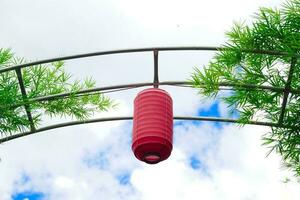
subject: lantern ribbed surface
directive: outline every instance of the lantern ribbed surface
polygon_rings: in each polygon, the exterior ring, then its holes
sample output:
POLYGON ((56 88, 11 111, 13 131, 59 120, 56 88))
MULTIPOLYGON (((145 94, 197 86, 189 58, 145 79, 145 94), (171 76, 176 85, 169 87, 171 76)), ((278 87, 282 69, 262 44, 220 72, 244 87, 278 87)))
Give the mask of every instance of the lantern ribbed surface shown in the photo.
POLYGON ((141 91, 137 96, 134 101, 134 113, 133 126, 132 149, 136 157, 140 160, 150 164, 154 164, 167 159, 170 155, 172 150, 173 132, 173 110, 172 99, 169 94, 165 91, 161 89, 155 88, 152 88, 141 91))

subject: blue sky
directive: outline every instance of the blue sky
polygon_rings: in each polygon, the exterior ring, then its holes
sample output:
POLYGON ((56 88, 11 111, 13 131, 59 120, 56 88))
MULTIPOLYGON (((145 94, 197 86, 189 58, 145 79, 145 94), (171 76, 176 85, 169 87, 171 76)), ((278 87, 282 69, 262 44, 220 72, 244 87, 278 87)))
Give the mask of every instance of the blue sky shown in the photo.
POLYGON ((17 193, 12 196, 12 199, 15 200, 42 200, 44 198, 44 194, 43 193, 28 191, 24 191, 26 192, 17 193))
MULTIPOLYGON (((144 200, 157 199, 190 200, 202 198, 208 200, 243 200, 250 199, 263 200, 267 199, 278 200, 284 199, 299 200, 299 186, 294 182, 283 184, 282 180, 290 174, 281 168, 279 157, 275 155, 265 158, 266 149, 261 146, 261 135, 268 131, 267 127, 247 126, 241 128, 231 124, 208 122, 198 122, 176 121, 174 128, 174 148, 169 159, 156 165, 147 165, 135 159, 130 147, 132 122, 113 122, 90 124, 53 130, 8 142, 0 146, 0 200, 34 200, 38 199, 53 200, 117 199, 144 200)), ((245 21, 261 6, 277 6, 283 2, 278 0, 262 1, 258 0, 248 1, 230 0, 226 1, 168 0, 163 1, 155 0, 151 1, 135 0, 88 0, 84 2, 76 0, 47 0, 41 1, 29 0, 25 1, 4 0, 0 1, 0 19, 1 26, 0 39, 0 47, 10 47, 17 55, 32 60, 97 51, 127 48, 138 48, 160 46, 219 46, 226 41, 224 32, 232 26, 233 21, 245 21)), ((108 56, 70 61, 66 62, 66 70, 79 80, 92 75, 97 82, 97 86, 115 85, 128 83, 149 82, 153 80, 153 53, 140 53, 108 56)), ((201 68, 214 56, 212 52, 164 52, 159 54, 160 81, 186 81, 195 66, 201 68)), ((175 115, 225 117, 226 107, 218 101, 204 100, 194 89, 184 88, 162 87, 170 93, 173 99, 175 115)), ((123 116, 132 115, 134 98, 141 89, 134 89, 130 91, 108 94, 119 103, 118 108, 107 113, 99 113, 93 117, 123 116)), ((71 120, 45 117, 42 126, 71 120)))

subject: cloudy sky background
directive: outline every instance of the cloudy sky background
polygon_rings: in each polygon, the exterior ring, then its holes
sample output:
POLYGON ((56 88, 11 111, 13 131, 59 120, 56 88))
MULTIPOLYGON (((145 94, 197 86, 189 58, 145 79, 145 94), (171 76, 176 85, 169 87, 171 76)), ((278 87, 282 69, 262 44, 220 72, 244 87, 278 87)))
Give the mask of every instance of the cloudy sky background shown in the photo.
MULTIPOLYGON (((236 125, 201 122, 176 122, 174 128, 174 149, 170 158, 166 161, 156 165, 147 165, 136 160, 131 151, 131 136, 132 122, 109 122, 69 127, 49 131, 11 141, 0 145, 0 200, 35 200, 39 199, 52 200, 121 199, 140 199, 144 200, 161 199, 187 200, 200 199, 212 200, 291 199, 300 199, 300 187, 296 182, 282 183, 289 174, 280 167, 280 158, 276 155, 265 157, 267 150, 261 146, 261 136, 270 129, 265 127, 247 126, 239 129, 236 125)), ((247 1, 230 0, 226 1, 172 0, 154 0, 150 1, 132 0, 88 0, 84 1, 72 0, 40 0, 0 0, 0 47, 10 47, 19 56, 34 60, 81 53, 128 48, 136 48, 160 46, 219 46, 226 41, 224 34, 232 25, 233 21, 249 20, 260 6, 278 6, 284 2, 272 0, 261 1, 257 0, 247 1)), ((97 81, 97 86, 101 86, 140 82, 150 82, 153 78, 153 55, 149 53, 137 53, 97 57, 66 62, 66 70, 73 74, 74 78, 82 78, 92 75, 97 81)), ((201 68, 214 55, 210 52, 194 52, 162 52, 159 56, 160 80, 187 80, 194 66, 201 68)), ((175 115, 195 115, 226 116, 226 106, 216 101, 201 98, 193 89, 185 88, 163 87, 173 96, 175 115)), ((111 98, 116 99, 119 104, 118 108, 107 113, 100 114, 94 117, 132 115, 132 103, 135 96, 142 88, 110 94, 111 98)), ((67 119, 46 119, 43 125, 63 121, 67 119)))

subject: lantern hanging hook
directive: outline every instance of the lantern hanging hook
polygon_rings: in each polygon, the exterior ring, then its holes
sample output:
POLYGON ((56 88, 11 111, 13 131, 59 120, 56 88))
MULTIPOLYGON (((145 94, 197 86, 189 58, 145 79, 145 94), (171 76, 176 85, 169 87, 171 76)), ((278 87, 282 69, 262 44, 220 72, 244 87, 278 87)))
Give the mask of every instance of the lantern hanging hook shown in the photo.
POLYGON ((154 82, 153 80, 154 85, 153 83, 154 88, 158 88, 159 87, 159 83, 158 68, 158 52, 159 52, 156 48, 153 52, 154 56, 154 82))

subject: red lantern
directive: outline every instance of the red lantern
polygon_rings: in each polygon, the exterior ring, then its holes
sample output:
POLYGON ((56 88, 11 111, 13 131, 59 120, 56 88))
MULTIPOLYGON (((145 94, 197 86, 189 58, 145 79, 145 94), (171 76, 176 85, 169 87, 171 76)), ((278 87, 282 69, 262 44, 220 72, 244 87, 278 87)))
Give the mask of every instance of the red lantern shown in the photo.
POLYGON ((134 101, 134 111, 133 128, 132 149, 136 158, 149 164, 155 164, 159 162, 167 159, 170 155, 172 150, 173 130, 173 120, 172 99, 169 94, 165 91, 161 89, 155 88, 152 88, 141 91, 137 96, 134 101))

